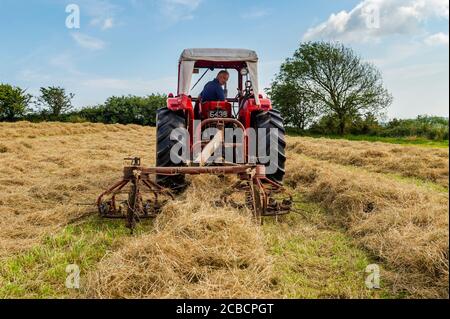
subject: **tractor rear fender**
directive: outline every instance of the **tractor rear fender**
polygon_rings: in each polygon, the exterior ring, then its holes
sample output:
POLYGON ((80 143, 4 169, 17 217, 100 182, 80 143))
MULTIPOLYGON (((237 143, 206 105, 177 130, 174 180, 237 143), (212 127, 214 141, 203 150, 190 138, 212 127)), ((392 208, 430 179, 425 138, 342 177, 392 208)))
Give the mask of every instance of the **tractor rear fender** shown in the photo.
POLYGON ((172 97, 169 96, 168 100, 167 98, 167 108, 170 110, 175 111, 179 111, 181 110, 186 111, 193 110, 193 108, 192 101, 190 97, 186 95, 180 95, 182 96, 172 97))
POLYGON ((248 99, 240 111, 239 115, 239 119, 246 128, 252 127, 251 126, 251 121, 252 117, 251 116, 253 112, 268 111, 272 110, 272 105, 270 100, 268 99, 260 98, 260 104, 262 105, 257 105, 255 101, 255 99, 248 99))
POLYGON ((172 111, 176 112, 179 111, 183 111, 185 115, 186 122, 186 126, 189 132, 190 136, 190 146, 193 142, 193 128, 194 114, 194 110, 191 97, 184 94, 176 97, 169 95, 169 98, 167 100, 167 108, 172 111))

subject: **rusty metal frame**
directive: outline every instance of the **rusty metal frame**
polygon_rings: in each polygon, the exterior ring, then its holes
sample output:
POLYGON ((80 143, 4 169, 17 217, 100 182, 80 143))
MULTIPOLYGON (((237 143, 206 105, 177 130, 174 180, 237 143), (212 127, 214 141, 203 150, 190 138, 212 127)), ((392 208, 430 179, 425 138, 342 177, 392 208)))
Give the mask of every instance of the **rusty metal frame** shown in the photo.
POLYGON ((247 185, 246 190, 251 200, 251 208, 255 218, 262 221, 262 217, 269 216, 277 216, 289 213, 291 199, 281 203, 275 203, 271 196, 275 192, 284 192, 283 186, 268 179, 265 174, 265 166, 261 165, 238 165, 186 167, 146 167, 140 166, 140 159, 136 158, 132 160, 135 165, 124 167, 122 180, 118 181, 101 194, 98 198, 96 203, 101 217, 116 219, 120 218, 127 219, 127 227, 133 229, 137 221, 144 218, 153 218, 157 216, 162 205, 158 202, 160 195, 164 195, 170 199, 175 198, 171 191, 159 185, 155 182, 153 176, 158 175, 173 176, 182 174, 185 175, 200 175, 204 174, 215 175, 237 175, 239 179, 247 185), (123 188, 129 184, 131 185, 127 207, 127 211, 123 212, 117 208, 116 201, 116 195, 122 192, 123 188), (153 194, 154 200, 150 203, 154 206, 143 209, 142 192, 146 192, 153 194), (153 209, 150 214, 149 208, 153 209))

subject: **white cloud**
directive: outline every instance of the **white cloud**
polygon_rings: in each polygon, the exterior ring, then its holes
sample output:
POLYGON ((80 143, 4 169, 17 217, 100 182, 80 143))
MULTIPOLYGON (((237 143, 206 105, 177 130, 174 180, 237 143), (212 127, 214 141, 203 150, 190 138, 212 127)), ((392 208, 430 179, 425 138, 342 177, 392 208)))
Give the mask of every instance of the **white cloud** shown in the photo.
POLYGON ((176 86, 177 78, 175 77, 167 77, 155 80, 120 78, 108 78, 91 77, 81 81, 80 84, 91 89, 106 90, 111 90, 120 94, 135 94, 142 95, 159 92, 168 93, 171 87, 176 86))
POLYGON ((304 40, 327 39, 351 42, 366 42, 379 39, 385 36, 399 34, 416 34, 420 32, 424 23, 431 18, 441 18, 448 19, 449 15, 449 0, 364 0, 349 12, 343 11, 331 15, 328 20, 316 26, 309 29, 304 36, 304 40))
POLYGON ((80 47, 85 48, 91 50, 100 50, 104 48, 106 44, 101 40, 85 34, 79 33, 71 33, 72 38, 73 38, 80 47))
POLYGON ((76 78, 71 85, 65 85, 77 94, 73 104, 79 107, 90 105, 96 105, 105 101, 109 97, 114 96, 131 95, 143 96, 155 93, 163 93, 167 94, 171 92, 176 93, 177 76, 172 76, 164 77, 159 79, 116 77, 99 77, 93 74, 85 74, 84 76, 76 78))
POLYGON ((111 3, 109 0, 79 0, 82 14, 86 14, 90 19, 89 25, 100 28, 101 30, 105 30, 110 29, 116 26, 117 14, 123 9, 116 4, 111 3))
POLYGON ((78 69, 76 65, 74 57, 71 54, 67 53, 61 53, 50 58, 49 60, 49 64, 50 66, 62 71, 67 72, 73 76, 76 75, 80 75, 81 73, 78 69))
POLYGON ((32 68, 30 69, 26 68, 19 71, 18 74, 17 78, 21 80, 21 81, 30 82, 43 82, 51 80, 51 76, 47 74, 40 69, 32 68))
POLYGON ((160 0, 160 9, 162 13, 165 17, 173 22, 177 22, 183 20, 188 20, 193 19, 194 15, 193 14, 201 4, 202 0, 160 0))
POLYGON ((98 27, 100 27, 101 30, 107 30, 112 28, 115 26, 115 22, 114 18, 106 18, 104 19, 100 18, 96 18, 91 20, 90 25, 98 27))
POLYGON ((443 45, 449 46, 449 34, 446 34, 441 32, 429 36, 425 39, 425 43, 430 46, 443 45))
POLYGON ((112 28, 114 25, 114 19, 112 18, 108 18, 106 19, 105 19, 102 26, 102 30, 106 30, 112 28))

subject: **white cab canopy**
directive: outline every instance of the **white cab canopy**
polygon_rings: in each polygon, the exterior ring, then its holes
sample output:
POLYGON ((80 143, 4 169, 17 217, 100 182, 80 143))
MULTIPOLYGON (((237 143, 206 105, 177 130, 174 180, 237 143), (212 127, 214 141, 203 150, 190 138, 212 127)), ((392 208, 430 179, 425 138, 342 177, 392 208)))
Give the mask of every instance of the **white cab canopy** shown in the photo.
POLYGON ((256 104, 260 105, 258 93, 259 95, 258 68, 257 66, 258 62, 258 57, 255 51, 243 49, 230 49, 208 48, 206 49, 185 49, 182 53, 180 59, 179 81, 178 86, 178 94, 190 95, 191 84, 195 63, 198 61, 227 62, 246 62, 255 95, 256 104))

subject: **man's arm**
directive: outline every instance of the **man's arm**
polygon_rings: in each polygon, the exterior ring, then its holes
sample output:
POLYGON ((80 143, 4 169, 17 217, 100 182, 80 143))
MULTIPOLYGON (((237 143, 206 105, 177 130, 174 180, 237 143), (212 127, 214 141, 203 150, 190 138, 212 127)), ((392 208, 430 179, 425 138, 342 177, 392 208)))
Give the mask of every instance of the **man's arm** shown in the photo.
POLYGON ((220 85, 218 87, 217 85, 216 93, 218 102, 219 101, 225 101, 226 99, 224 90, 220 85))

